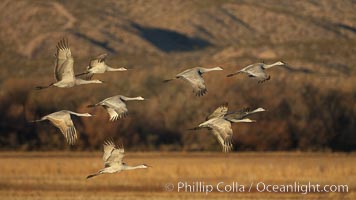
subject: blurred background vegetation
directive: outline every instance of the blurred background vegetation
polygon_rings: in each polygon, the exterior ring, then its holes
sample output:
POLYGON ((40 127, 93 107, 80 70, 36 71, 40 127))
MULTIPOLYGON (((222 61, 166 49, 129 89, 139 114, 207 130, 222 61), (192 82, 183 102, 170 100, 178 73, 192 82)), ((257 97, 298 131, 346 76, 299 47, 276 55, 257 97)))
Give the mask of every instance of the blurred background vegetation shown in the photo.
POLYGON ((145 150, 184 151, 203 150, 220 151, 220 147, 208 131, 191 132, 186 130, 199 124, 218 105, 228 101, 230 110, 238 110, 245 107, 264 107, 269 111, 253 117, 257 124, 233 124, 235 150, 262 151, 287 150, 318 151, 351 151, 356 149, 356 75, 355 71, 356 39, 356 3, 351 0, 340 1, 328 0, 317 1, 249 0, 222 1, 216 0, 181 0, 167 1, 161 0, 133 1, 102 0, 74 1, 69 0, 49 1, 4 0, 0 2, 0 150, 57 150, 61 149, 92 150, 101 148, 102 141, 108 137, 120 138, 129 150, 145 150), (53 63, 56 43, 64 36, 69 38, 70 46, 75 59, 75 72, 82 72, 92 57, 105 52, 109 54, 107 63, 114 67, 129 67, 135 70, 95 76, 109 83, 101 85, 88 85, 65 89, 53 88, 41 91, 33 90, 36 85, 45 85, 53 81, 53 63), (73 118, 80 138, 77 145, 69 148, 59 130, 45 122, 35 124, 27 122, 62 109, 95 114, 94 118, 73 118), (204 97, 195 97, 190 86, 182 81, 163 84, 162 80, 170 78, 182 70, 195 66, 211 67, 220 66, 225 70, 205 75, 208 92, 204 97), (109 122, 107 113, 101 108, 90 109, 85 106, 117 94, 132 96, 142 96, 150 100, 142 102, 129 102, 130 117, 116 122, 109 122), (275 68, 269 71, 271 80, 259 85, 256 81, 241 75, 227 79, 226 75, 249 64, 262 61, 269 63, 279 60, 288 63, 289 68, 275 68))

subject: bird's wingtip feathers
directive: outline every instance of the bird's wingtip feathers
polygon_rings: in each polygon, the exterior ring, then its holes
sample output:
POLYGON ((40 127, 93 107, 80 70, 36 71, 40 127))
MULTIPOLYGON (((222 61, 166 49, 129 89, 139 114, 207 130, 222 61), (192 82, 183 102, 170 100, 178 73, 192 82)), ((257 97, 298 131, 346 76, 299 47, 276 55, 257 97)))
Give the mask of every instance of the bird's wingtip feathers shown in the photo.
POLYGON ((207 92, 207 89, 205 88, 203 89, 202 89, 196 92, 196 96, 200 97, 204 96, 207 92))
POLYGON ((220 107, 228 107, 228 102, 225 102, 221 104, 220 107))

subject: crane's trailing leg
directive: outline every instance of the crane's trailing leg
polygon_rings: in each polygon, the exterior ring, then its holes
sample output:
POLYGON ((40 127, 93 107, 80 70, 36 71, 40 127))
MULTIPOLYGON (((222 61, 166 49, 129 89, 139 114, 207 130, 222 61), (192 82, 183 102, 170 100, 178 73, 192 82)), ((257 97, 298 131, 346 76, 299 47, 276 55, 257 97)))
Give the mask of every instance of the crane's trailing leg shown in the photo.
POLYGON ((87 179, 90 179, 91 178, 102 174, 102 170, 100 170, 100 171, 94 174, 89 175, 85 178, 87 179))
POLYGON ((54 85, 54 83, 52 83, 47 86, 36 86, 35 88, 36 90, 40 90, 48 88, 54 85))
POLYGON ((162 81, 165 83, 172 81, 179 78, 176 77, 175 78, 169 79, 162 81))

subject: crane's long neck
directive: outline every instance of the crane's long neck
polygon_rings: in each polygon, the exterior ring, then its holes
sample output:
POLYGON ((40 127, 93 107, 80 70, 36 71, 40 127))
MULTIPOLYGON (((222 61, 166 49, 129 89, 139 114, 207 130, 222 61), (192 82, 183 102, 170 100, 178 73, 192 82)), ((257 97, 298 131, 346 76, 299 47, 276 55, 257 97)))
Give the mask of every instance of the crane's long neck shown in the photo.
POLYGON ((85 117, 89 117, 92 116, 88 113, 78 113, 71 111, 69 111, 69 113, 77 116, 85 117))
POLYGON ((279 66, 284 64, 282 63, 279 61, 280 62, 276 62, 272 64, 265 64, 264 67, 266 69, 271 68, 275 66, 279 66))
POLYGON ((109 66, 106 67, 107 71, 126 71, 127 69, 123 67, 119 68, 113 68, 109 66))
POLYGON ((255 122, 255 120, 252 120, 248 118, 243 118, 245 119, 232 119, 229 121, 236 123, 247 122, 248 123, 255 122))
POLYGON ((147 168, 142 165, 132 166, 124 165, 123 168, 123 170, 131 170, 140 169, 147 168))
POLYGON ((258 108, 254 110, 250 112, 248 112, 252 114, 253 113, 262 112, 266 111, 266 110, 262 108, 258 108))
POLYGON ((120 98, 125 101, 139 100, 143 100, 144 99, 140 96, 136 97, 129 97, 121 96, 120 98))
POLYGON ((258 108, 252 111, 248 112, 247 111, 245 115, 243 115, 243 119, 244 118, 251 115, 259 112, 263 112, 267 110, 264 109, 262 108, 258 108))
POLYGON ((209 128, 209 126, 210 124, 215 122, 216 120, 216 118, 211 118, 213 119, 210 119, 198 125, 199 128, 209 128))
MULTIPOLYGON (((252 111, 246 112, 240 116, 242 117, 240 118, 246 118, 246 117, 251 115, 255 113, 267 111, 266 110, 262 108, 258 108, 252 111)), ((248 118, 247 122, 250 122, 248 118)), ((241 122, 246 122, 244 121, 243 121, 241 122)))
POLYGON ((78 79, 78 77, 75 81, 75 84, 78 85, 88 84, 97 83, 104 83, 102 81, 98 80, 88 80, 78 79))
POLYGON ((202 68, 199 70, 203 73, 210 72, 211 71, 215 71, 224 70, 220 67, 215 67, 213 68, 202 68))

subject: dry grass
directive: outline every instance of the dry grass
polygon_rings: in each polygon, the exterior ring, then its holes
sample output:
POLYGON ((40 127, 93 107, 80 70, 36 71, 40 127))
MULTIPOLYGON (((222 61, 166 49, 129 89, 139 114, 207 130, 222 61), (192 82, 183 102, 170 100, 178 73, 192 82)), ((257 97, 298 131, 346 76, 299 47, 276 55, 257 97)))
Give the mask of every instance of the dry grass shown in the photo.
POLYGON ((233 125, 235 150, 282 151, 288 150, 315 151, 354 151, 356 144, 356 105, 356 67, 352 64, 356 62, 355 15, 352 1, 337 1, 327 0, 317 3, 313 1, 243 1, 217 0, 169 1, 160 0, 138 1, 108 0, 83 2, 82 1, 1 1, 0 6, 0 61, 0 113, 0 150, 60 150, 68 147, 57 129, 47 123, 30 124, 26 122, 63 109, 96 114, 93 118, 75 119, 75 124, 80 136, 76 150, 98 150, 105 138, 120 136, 128 150, 220 150, 214 138, 206 130, 192 134, 185 130, 197 125, 218 105, 228 101, 230 111, 248 107, 253 108, 262 107, 270 111, 253 117, 259 123, 233 125), (106 63, 114 67, 125 66, 135 69, 121 73, 106 73, 94 77, 108 82, 101 85, 94 84, 65 89, 53 88, 41 91, 33 91, 34 86, 49 84, 53 79, 53 55, 56 43, 64 36, 68 37, 75 61, 74 69, 78 73, 83 71, 92 56, 105 52, 110 55, 106 63), (108 115, 103 108, 87 109, 86 105, 117 94, 132 96, 143 96, 151 100, 143 102, 130 102, 128 106, 130 114, 129 118, 113 123, 108 123, 108 115), (194 66, 212 67, 219 66, 225 70, 204 75, 208 91, 204 97, 194 98, 191 86, 181 80, 163 84, 162 80, 170 78, 183 70, 194 66), (262 61, 270 63, 278 60, 285 61, 290 67, 286 69, 276 68, 268 71, 272 78, 263 85, 242 75, 226 79, 226 74, 233 72, 249 64, 262 61), (204 40, 212 45, 201 49, 195 39, 204 40))
POLYGON ((229 199, 238 197, 240 199, 349 199, 355 199, 356 177, 356 154, 281 153, 244 153, 232 154, 210 153, 132 153, 127 155, 126 162, 133 165, 143 163, 154 166, 147 170, 129 171, 121 174, 103 175, 89 180, 85 179, 86 175, 96 171, 102 167, 101 156, 98 152, 82 153, 55 153, 0 153, 0 165, 0 199, 125 199, 134 199, 138 198, 153 199, 201 199, 210 198, 229 199), (314 193, 305 195, 294 193, 282 194, 260 193, 256 191, 243 193, 211 193, 206 196, 204 193, 188 193, 168 192, 164 191, 164 185, 168 183, 175 183, 179 181, 185 181, 189 182, 200 181, 211 184, 215 184, 221 181, 228 183, 235 181, 245 185, 262 181, 267 183, 290 184, 296 181, 304 183, 309 181, 320 184, 347 184, 349 188, 349 193, 328 193, 320 194, 314 193))

